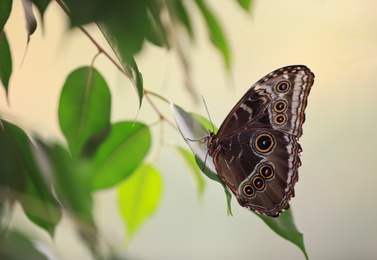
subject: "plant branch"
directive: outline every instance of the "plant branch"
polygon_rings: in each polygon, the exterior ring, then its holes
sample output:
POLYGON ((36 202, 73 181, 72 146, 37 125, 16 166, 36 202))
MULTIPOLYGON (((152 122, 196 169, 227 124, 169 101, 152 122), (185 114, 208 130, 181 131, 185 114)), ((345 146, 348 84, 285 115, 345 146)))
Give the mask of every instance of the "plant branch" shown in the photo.
POLYGON ((168 103, 170 103, 167 99, 155 93, 145 90, 144 91, 144 95, 147 100, 152 107, 159 116, 161 120, 166 121, 169 125, 175 129, 176 129, 176 127, 174 123, 173 123, 164 116, 163 114, 157 107, 154 103, 149 96, 149 95, 153 95, 159 98, 168 103))
MULTIPOLYGON (((121 72, 127 76, 127 74, 121 66, 103 49, 89 33, 85 28, 79 25, 80 26, 77 26, 89 39, 96 47, 100 53, 102 53, 118 68, 121 72)), ((68 17, 70 14, 70 13, 67 7, 63 4, 61 0, 55 0, 67 15, 68 17)))
MULTIPOLYGON (((145 98, 158 115, 160 119, 166 122, 172 127, 176 130, 176 128, 175 124, 165 117, 162 113, 157 107, 148 95, 152 95, 164 101, 170 105, 170 101, 162 96, 158 94, 148 90, 144 89, 145 98)), ((84 27, 79 25, 80 26, 77 26, 88 38, 96 47, 100 53, 104 54, 125 76, 129 77, 127 73, 123 68, 123 67, 116 62, 109 54, 105 49, 101 47, 101 46, 90 34, 84 27)), ((66 14, 68 16, 70 16, 70 12, 69 10, 64 4, 61 0, 55 0, 58 4, 63 10, 66 14)))

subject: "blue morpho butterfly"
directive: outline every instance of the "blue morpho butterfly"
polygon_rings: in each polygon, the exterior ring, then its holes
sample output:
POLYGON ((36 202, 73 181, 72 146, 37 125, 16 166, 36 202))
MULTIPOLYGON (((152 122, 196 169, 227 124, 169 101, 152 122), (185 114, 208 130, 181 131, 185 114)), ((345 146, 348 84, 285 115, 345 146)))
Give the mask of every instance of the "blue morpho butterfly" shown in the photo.
MULTIPOLYGON (((289 208, 289 201, 294 195, 294 186, 298 179, 298 169, 301 164, 300 157, 302 150, 298 141, 302 133, 302 127, 305 120, 305 110, 309 93, 314 81, 314 75, 306 66, 300 65, 282 67, 270 73, 261 79, 251 87, 229 113, 216 134, 211 131, 204 139, 207 145, 203 150, 203 142, 187 142, 195 154, 212 172, 216 172, 223 183, 230 189, 237 199, 240 205, 261 214, 272 217, 277 217, 283 211, 289 208), (213 160, 207 160, 207 156, 213 158, 213 160)), ((187 128, 180 126, 180 130, 185 138, 192 141, 199 134, 203 134, 204 129, 200 124, 193 122, 187 122, 187 128), (193 132, 196 136, 191 138, 193 132)))

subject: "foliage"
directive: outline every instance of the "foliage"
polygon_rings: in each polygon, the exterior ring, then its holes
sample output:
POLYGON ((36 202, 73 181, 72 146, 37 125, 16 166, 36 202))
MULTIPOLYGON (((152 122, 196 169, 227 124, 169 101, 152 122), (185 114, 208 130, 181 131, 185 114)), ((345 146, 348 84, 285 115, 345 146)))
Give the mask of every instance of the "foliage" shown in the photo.
MULTIPOLYGON (((97 0, 58 0, 54 3, 47 0, 23 0, 27 32, 27 43, 38 26, 33 11, 33 4, 38 11, 43 24, 45 11, 49 5, 57 3, 69 17, 71 27, 78 27, 98 49, 91 64, 74 70, 67 76, 60 95, 58 114, 59 124, 67 145, 46 141, 35 135, 29 135, 19 126, 0 117, 0 213, 1 221, 0 256, 15 258, 26 255, 41 259, 45 258, 34 247, 28 238, 18 232, 7 229, 9 213, 18 202, 29 220, 53 237, 63 215, 67 214, 75 225, 77 232, 96 258, 106 258, 99 246, 99 231, 93 215, 93 194, 102 189, 117 189, 119 210, 125 224, 129 241, 147 219, 158 209, 162 194, 162 174, 153 165, 148 155, 152 146, 151 126, 139 121, 111 122, 111 93, 104 77, 94 66, 97 55, 105 55, 134 85, 139 101, 139 106, 143 105, 144 98, 154 106, 151 96, 167 101, 163 97, 144 88, 142 75, 134 58, 142 49, 145 41, 170 50, 175 50, 183 69, 185 79, 191 79, 189 66, 175 30, 183 31, 190 39, 196 39, 189 8, 197 8, 208 30, 208 36, 213 45, 220 53, 227 71, 232 67, 231 52, 224 32, 217 17, 205 0, 195 0, 188 5, 184 0, 165 1, 161 0, 115 0, 111 1, 97 0), (110 45, 117 59, 113 59, 82 26, 89 23, 96 24, 110 45), (167 19, 161 19, 162 14, 167 14, 167 19)), ((11 43, 8 42, 5 31, 7 22, 12 10, 12 0, 1 0, 0 5, 0 78, 4 91, 8 96, 12 71, 11 43)), ((231 215, 230 202, 231 194, 220 180, 209 162, 203 167, 205 148, 198 146, 193 149, 196 159, 186 148, 175 147, 191 168, 198 188, 201 197, 206 185, 199 169, 203 169, 206 175, 224 186, 228 203, 228 211, 231 215)), ((211 125, 199 115, 192 116, 177 106, 172 105, 173 113, 184 138, 197 138, 196 133, 206 134, 202 124, 211 129, 211 125)), ((280 220, 263 219, 276 233, 298 245, 306 255, 301 235, 295 227, 290 213, 280 220)), ((252 0, 237 0, 236 4, 247 11, 251 8, 252 0)), ((196 99, 196 94, 189 80, 184 80, 188 92, 196 99)), ((156 110, 161 124, 168 121, 156 110)))

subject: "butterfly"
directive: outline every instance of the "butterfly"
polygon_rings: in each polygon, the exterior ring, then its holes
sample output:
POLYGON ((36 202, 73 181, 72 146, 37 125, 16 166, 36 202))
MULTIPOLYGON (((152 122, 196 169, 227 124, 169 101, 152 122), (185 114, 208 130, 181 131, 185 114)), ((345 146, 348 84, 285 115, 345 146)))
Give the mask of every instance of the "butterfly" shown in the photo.
POLYGON ((298 169, 301 165, 300 156, 302 149, 298 141, 303 132, 302 127, 305 120, 305 110, 309 93, 314 81, 314 74, 305 65, 296 65, 280 68, 270 73, 261 79, 251 87, 229 113, 220 127, 217 133, 210 132, 207 141, 208 155, 212 157, 219 177, 233 193, 241 206, 261 214, 272 217, 278 217, 282 211, 289 209, 289 201, 294 195, 294 186, 298 179, 298 169))

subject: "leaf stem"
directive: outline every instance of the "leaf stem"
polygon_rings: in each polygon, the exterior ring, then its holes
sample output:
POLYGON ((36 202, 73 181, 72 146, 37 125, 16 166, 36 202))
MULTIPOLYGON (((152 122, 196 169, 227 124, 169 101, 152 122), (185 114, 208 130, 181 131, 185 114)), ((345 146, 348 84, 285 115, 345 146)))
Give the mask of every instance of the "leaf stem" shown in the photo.
POLYGON ((173 123, 163 115, 163 114, 157 107, 150 97, 149 94, 157 97, 168 103, 170 103, 167 99, 153 92, 152 92, 145 90, 144 91, 144 95, 147 101, 148 101, 151 106, 155 111, 157 113, 161 120, 166 122, 172 127, 175 129, 177 129, 174 123, 173 123))

